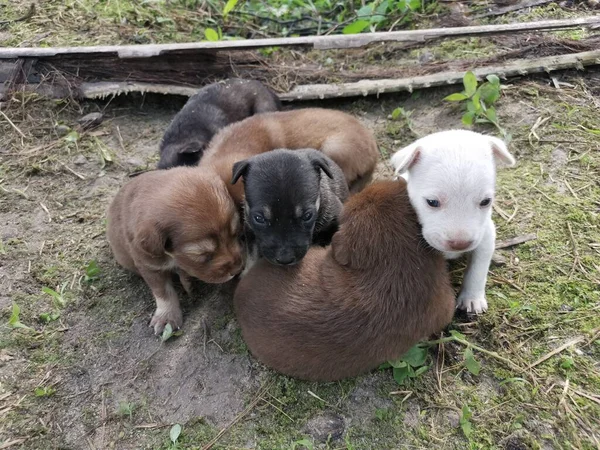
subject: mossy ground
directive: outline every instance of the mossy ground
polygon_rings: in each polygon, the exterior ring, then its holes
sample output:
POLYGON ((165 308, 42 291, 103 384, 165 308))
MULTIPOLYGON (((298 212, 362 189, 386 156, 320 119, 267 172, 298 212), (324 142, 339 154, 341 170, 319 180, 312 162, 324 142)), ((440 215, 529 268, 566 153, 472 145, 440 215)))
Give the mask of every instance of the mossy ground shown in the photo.
MULTIPOLYGON (((464 347, 452 341, 430 349, 427 372, 399 386, 388 369, 338 383, 307 383, 280 376, 262 367, 248 354, 231 310, 231 287, 211 289, 199 284, 194 301, 186 300, 184 335, 161 345, 146 326, 153 307, 149 290, 139 279, 120 270, 113 261, 104 236, 105 209, 116 191, 136 169, 153 167, 157 159, 157 141, 182 101, 149 96, 81 104, 16 94, 1 107, 12 124, 0 116, 0 446, 13 442, 12 448, 202 448, 218 436, 213 449, 288 449, 308 447, 335 449, 434 448, 597 449, 600 436, 600 160, 600 72, 557 74, 562 89, 557 89, 545 76, 507 84, 497 108, 501 125, 513 135, 510 149, 519 161, 515 168, 500 171, 495 214, 499 240, 535 232, 538 239, 502 251, 507 264, 491 268, 487 293, 491 310, 477 319, 458 316, 450 327, 489 353, 474 352, 482 371, 473 376, 463 365, 464 347), (75 119, 90 111, 103 111, 106 120, 94 131, 80 131, 75 119), (467 438, 459 422, 465 405, 471 410, 472 433, 467 438), (19 320, 31 330, 8 326, 13 303, 21 308, 19 320), (169 442, 169 429, 176 422, 184 427, 176 445, 169 442), (101 271, 90 280, 86 268, 93 260, 101 271), (61 292, 62 303, 41 290, 45 286, 61 292), (61 313, 48 324, 39 318, 44 313, 61 313), (562 349, 539 364, 534 363, 556 349, 562 349)), ((137 42, 135 36, 158 42, 195 39, 203 34, 202 22, 192 15, 186 21, 157 26, 155 17, 166 17, 162 2, 83 1, 43 2, 34 21, 10 25, 3 44, 51 45, 137 42), (132 8, 154 17, 153 22, 114 21, 118 14, 130 16, 132 8)), ((461 125, 459 109, 442 101, 456 87, 397 95, 319 104, 353 112, 375 131, 384 157, 421 135, 461 125), (411 114, 392 121, 387 117, 399 105, 411 114)), ((15 16, 27 6, 22 2, 3 4, 3 15, 15 16)), ((487 44, 471 40, 457 51, 488 51, 487 44)), ((184 1, 165 12, 174 15, 189 13, 184 1)), ((391 176, 384 161, 377 176, 391 176)), ((463 265, 453 265, 458 284, 463 265)), ((449 44, 444 44, 453 57, 462 56, 449 44)), ((567 14, 551 5, 549 15, 567 14)), ((539 19, 546 9, 531 11, 539 19)))

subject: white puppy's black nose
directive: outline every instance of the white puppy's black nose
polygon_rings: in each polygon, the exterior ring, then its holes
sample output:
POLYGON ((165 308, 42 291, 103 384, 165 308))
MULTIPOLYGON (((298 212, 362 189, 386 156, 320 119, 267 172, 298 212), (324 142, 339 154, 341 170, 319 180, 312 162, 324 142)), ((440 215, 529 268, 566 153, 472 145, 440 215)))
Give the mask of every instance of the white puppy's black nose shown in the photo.
POLYGON ((447 245, 451 250, 456 251, 462 251, 470 247, 473 243, 473 241, 461 240, 447 240, 447 245))
POLYGON ((296 262, 296 259, 292 256, 279 256, 281 257, 277 257, 276 260, 277 264, 284 265, 290 265, 296 262))

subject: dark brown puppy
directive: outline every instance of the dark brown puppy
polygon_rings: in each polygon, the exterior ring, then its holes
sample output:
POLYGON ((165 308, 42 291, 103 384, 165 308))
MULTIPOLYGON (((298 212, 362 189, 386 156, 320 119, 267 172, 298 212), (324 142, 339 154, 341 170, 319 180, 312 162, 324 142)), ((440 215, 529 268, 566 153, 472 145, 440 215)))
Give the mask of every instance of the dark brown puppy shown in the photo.
POLYGON ((443 256, 428 246, 422 239, 416 215, 410 205, 404 180, 374 183, 350 199, 344 206, 339 231, 335 234, 330 248, 311 248, 299 265, 292 267, 274 266, 265 261, 259 261, 239 283, 234 297, 235 311, 246 342, 251 352, 266 365, 284 374, 310 380, 331 381, 354 376, 373 369, 383 362, 399 357, 419 341, 444 328, 452 319, 455 306, 454 295, 443 256))
POLYGON ((160 160, 158 164, 158 169, 166 169, 177 166, 188 165, 196 165, 202 156, 203 152, 215 134, 227 125, 244 119, 255 114, 277 111, 281 110, 281 102, 274 92, 258 81, 233 78, 205 86, 189 99, 182 109, 175 117, 165 132, 160 145, 160 160))
POLYGON ((351 192, 359 192, 370 180, 378 159, 379 153, 373 133, 352 116, 340 111, 317 108, 309 108, 290 111, 259 114, 228 126, 216 135, 200 161, 199 167, 214 170, 228 184, 228 188, 236 204, 242 206, 244 187, 243 183, 229 184, 232 177, 232 168, 234 164, 258 154, 277 149, 295 150, 309 148, 321 151, 331 158, 342 170, 351 192))
POLYGON ((178 297, 172 285, 172 273, 177 272, 184 287, 188 293, 190 288, 189 275, 208 283, 223 283, 228 281, 242 270, 242 251, 238 238, 240 223, 238 212, 223 182, 213 173, 205 173, 194 168, 177 167, 168 171, 154 171, 145 173, 133 179, 120 189, 108 209, 107 238, 117 262, 125 268, 142 276, 151 289, 156 301, 157 308, 150 323, 156 333, 160 333, 168 322, 175 330, 182 326, 182 315, 178 297))

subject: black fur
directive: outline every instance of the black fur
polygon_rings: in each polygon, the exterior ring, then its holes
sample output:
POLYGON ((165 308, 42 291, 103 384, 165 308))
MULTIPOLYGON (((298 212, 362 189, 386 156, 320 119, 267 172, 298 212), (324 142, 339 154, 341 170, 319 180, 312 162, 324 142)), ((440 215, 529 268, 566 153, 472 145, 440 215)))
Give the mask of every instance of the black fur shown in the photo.
POLYGON ((261 154, 235 164, 233 168, 232 184, 243 176, 245 193, 245 232, 250 258, 263 257, 273 264, 282 265, 292 265, 298 263, 304 256, 312 244, 327 245, 337 229, 339 216, 343 203, 349 195, 347 184, 342 171, 337 164, 321 152, 311 149, 300 150, 275 150, 261 154))
POLYGON ((160 145, 160 160, 158 164, 158 169, 166 169, 177 166, 187 165, 192 166, 197 164, 213 136, 220 130, 230 124, 244 119, 255 114, 281 110, 281 104, 275 93, 258 81, 237 79, 233 78, 222 82, 218 82, 204 87, 191 97, 181 110, 175 117, 165 132, 160 145))

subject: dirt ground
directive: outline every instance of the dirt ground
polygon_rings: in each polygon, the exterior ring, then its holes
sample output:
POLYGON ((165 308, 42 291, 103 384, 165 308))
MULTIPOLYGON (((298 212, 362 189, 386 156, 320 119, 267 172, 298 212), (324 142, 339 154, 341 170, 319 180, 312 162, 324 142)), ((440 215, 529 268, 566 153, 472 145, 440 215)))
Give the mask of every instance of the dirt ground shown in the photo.
MULTIPOLYGON (((156 165, 158 140, 184 99, 170 100, 160 97, 129 97, 102 103, 78 104, 17 95, 1 107, 7 116, 0 119, 0 396, 0 448, 55 449, 210 448, 230 449, 331 448, 359 449, 410 448, 503 448, 507 449, 600 448, 600 235, 598 215, 600 211, 600 72, 558 74, 561 89, 556 89, 546 76, 507 84, 497 110, 502 124, 512 135, 510 149, 519 161, 517 168, 500 171, 495 216, 500 240, 535 232, 538 239, 502 251, 506 264, 492 267, 488 285, 489 312, 477 319, 457 317, 451 327, 489 353, 474 352, 483 369, 477 377, 464 369, 461 345, 446 342, 429 353, 429 370, 399 387, 387 369, 337 383, 306 383, 272 373, 251 357, 243 342, 230 305, 234 285, 211 287, 197 282, 194 298, 184 298, 184 334, 161 344, 147 325, 153 310, 152 295, 141 279, 122 270, 113 261, 105 237, 105 208, 130 173, 156 165), (93 131, 80 131, 76 120, 88 112, 102 111, 105 121, 93 131), (18 328, 10 319, 15 303, 20 309, 19 322, 30 328, 18 328), (175 423, 183 426, 176 444, 170 441, 169 431, 175 423), (537 365, 529 367, 554 349, 556 353, 537 365), (473 425, 471 434, 464 432, 465 420, 473 425), (465 417, 463 406, 468 405, 473 417, 465 417), (504 357, 523 370, 507 367, 504 357), (55 289, 54 297, 41 289, 55 289)), ((383 153, 378 178, 391 176, 386 160, 390 152, 429 132, 461 126, 459 110, 442 99, 457 88, 319 104, 352 112, 375 131, 383 153), (395 121, 388 117, 398 105, 413 114, 395 121)), ((462 264, 454 266, 460 281, 462 264)))

